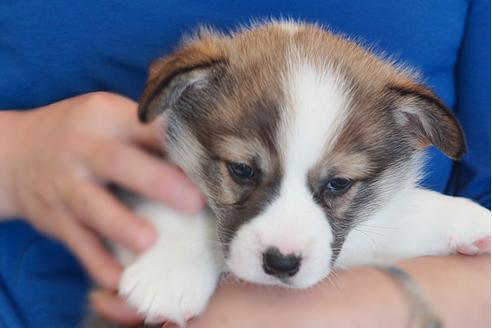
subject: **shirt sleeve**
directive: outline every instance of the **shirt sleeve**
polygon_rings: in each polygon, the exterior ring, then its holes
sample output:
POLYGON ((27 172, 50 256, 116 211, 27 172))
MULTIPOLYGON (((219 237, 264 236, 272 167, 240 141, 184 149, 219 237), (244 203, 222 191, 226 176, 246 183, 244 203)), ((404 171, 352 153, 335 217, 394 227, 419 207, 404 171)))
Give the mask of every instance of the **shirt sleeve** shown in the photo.
POLYGON ((456 68, 457 96, 456 114, 464 129, 467 140, 468 151, 461 161, 455 163, 451 180, 447 190, 449 194, 470 198, 490 209, 490 187, 491 183, 490 174, 490 139, 491 135, 490 124, 490 89, 490 2, 486 0, 475 0, 470 1, 465 31, 456 68))

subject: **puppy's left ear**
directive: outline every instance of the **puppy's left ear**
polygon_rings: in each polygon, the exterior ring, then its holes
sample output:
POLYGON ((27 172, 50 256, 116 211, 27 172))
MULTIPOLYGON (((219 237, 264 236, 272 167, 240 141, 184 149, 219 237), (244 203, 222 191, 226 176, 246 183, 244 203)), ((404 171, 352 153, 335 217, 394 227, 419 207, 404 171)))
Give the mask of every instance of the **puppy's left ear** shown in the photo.
POLYGON ((209 39, 194 41, 172 54, 159 60, 152 64, 149 73, 149 77, 143 94, 139 103, 138 114, 141 122, 149 122, 165 111, 173 107, 185 91, 194 88, 200 88, 206 85, 208 81, 209 75, 214 66, 225 61, 225 59, 218 40, 210 38, 209 39))
POLYGON ((387 86, 387 90, 392 100, 391 101, 396 121, 404 129, 410 133, 415 138, 417 148, 423 148, 433 145, 449 157, 453 159, 460 159, 466 151, 466 145, 463 130, 454 115, 432 91, 424 86, 417 84, 406 84, 402 85, 392 84, 387 86))

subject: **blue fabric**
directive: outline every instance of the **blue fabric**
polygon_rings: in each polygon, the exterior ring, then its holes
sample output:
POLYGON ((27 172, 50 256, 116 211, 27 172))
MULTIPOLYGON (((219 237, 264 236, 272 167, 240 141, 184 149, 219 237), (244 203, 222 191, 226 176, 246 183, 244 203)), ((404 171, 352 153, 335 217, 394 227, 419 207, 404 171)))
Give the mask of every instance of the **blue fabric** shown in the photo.
MULTIPOLYGON (((189 32, 199 24, 210 24, 226 29, 259 17, 289 17, 322 23, 335 31, 341 32, 420 70, 424 79, 458 115, 466 131, 470 151, 463 162, 455 164, 432 148, 429 152, 429 161, 424 185, 439 191, 472 198, 490 208, 490 2, 484 0, 464 1, 415 0, 371 1, 343 0, 318 1, 258 0, 242 1, 220 0, 166 0, 123 1, 100 0, 73 1, 57 0, 48 1, 34 0, 26 1, 4 0, 0 4, 0 108, 22 109, 38 107, 68 97, 95 90, 113 91, 137 99, 142 91, 148 66, 152 60, 171 50, 183 32, 189 32)), ((12 222, 0 225, 0 324, 7 327, 74 327, 85 309, 85 293, 89 284, 79 265, 62 246, 41 236, 23 223, 12 222)))
POLYGON ((465 33, 462 43, 455 72, 457 89, 456 98, 456 113, 465 131, 468 141, 468 152, 461 161, 456 163, 448 192, 452 194, 471 198, 490 208, 490 164, 490 151, 491 147, 490 140, 490 122, 491 96, 490 73, 491 69, 490 62, 490 11, 490 1, 472 1, 469 10, 469 18, 465 27, 465 33))
POLYGON ((86 301, 87 291, 90 285, 89 279, 73 257, 66 249, 56 242, 48 239, 33 230, 23 222, 11 222, 0 228, 0 327, 74 327, 86 308, 86 301))

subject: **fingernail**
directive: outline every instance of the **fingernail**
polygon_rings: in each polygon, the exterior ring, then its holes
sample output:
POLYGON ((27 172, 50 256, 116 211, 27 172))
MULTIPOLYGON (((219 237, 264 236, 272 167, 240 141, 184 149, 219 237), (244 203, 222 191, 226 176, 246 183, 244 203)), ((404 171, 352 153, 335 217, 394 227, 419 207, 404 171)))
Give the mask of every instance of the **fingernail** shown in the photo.
POLYGON ((205 199, 202 193, 194 186, 190 183, 186 185, 188 189, 186 192, 187 197, 185 196, 184 198, 186 203, 184 204, 186 208, 186 211, 191 213, 195 213, 199 211, 203 208, 205 203, 205 199))
POLYGON ((202 209, 205 203, 204 197, 196 187, 190 182, 185 180, 175 184, 172 188, 166 187, 169 197, 168 201, 172 202, 171 206, 174 205, 176 209, 185 213, 195 213, 202 209))
POLYGON ((146 224, 140 229, 140 230, 137 235, 136 241, 136 245, 139 251, 142 251, 146 249, 151 246, 155 241, 156 235, 154 229, 146 224))

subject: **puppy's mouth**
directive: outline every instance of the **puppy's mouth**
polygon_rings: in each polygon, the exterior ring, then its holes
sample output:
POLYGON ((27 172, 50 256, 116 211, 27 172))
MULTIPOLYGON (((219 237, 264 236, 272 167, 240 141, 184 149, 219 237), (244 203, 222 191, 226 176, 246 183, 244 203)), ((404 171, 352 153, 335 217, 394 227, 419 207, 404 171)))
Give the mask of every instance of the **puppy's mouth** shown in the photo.
POLYGON ((251 283, 260 285, 293 289, 301 290, 305 289, 310 288, 317 285, 321 282, 325 280, 328 276, 330 272, 325 275, 319 279, 313 280, 308 283, 299 283, 304 277, 274 277, 266 275, 259 279, 252 279, 249 277, 245 277, 239 273, 234 273, 231 269, 223 275, 227 279, 231 279, 234 281, 242 281, 247 283, 251 283))
POLYGON ((241 273, 236 273, 229 268, 229 270, 223 275, 223 279, 235 281, 240 281, 255 284, 267 286, 278 287, 293 289, 302 289, 306 287, 300 287, 296 285, 292 277, 278 277, 264 276, 263 279, 252 279, 248 277, 244 277, 241 273))
POLYGON ((236 268, 230 261, 226 261, 227 275, 233 279, 251 283, 269 286, 274 286, 292 289, 305 289, 316 285, 325 279, 331 273, 331 265, 329 268, 325 268, 324 272, 318 272, 315 273, 307 267, 303 269, 302 265, 298 268, 288 270, 287 268, 281 272, 274 270, 258 260, 263 256, 259 256, 256 263, 245 270, 244 267, 236 268))

